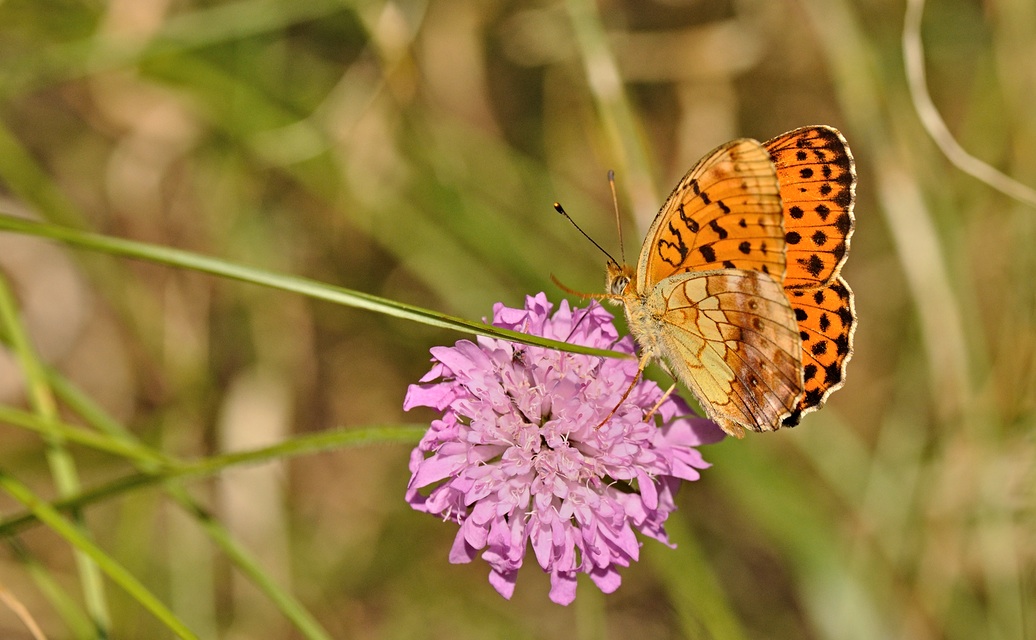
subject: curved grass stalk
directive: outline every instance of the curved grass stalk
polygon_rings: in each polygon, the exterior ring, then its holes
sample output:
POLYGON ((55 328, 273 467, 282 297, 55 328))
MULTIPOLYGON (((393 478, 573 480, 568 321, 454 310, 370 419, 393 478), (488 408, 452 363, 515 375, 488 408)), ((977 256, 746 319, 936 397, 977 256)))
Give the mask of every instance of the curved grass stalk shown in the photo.
POLYGON ((911 99, 918 116, 926 130, 949 161, 959 169, 1006 195, 1036 208, 1036 190, 1014 179, 972 155, 957 141, 941 116, 928 90, 924 62, 924 52, 921 34, 921 27, 925 0, 908 0, 906 10, 902 35, 903 56, 911 99))
POLYGON ((450 330, 576 353, 605 357, 629 358, 627 354, 557 341, 499 328, 376 296, 303 278, 240 265, 227 261, 172 248, 116 238, 36 221, 0 214, 0 230, 38 236, 60 241, 70 245, 122 257, 139 259, 175 267, 188 269, 236 280, 302 294, 310 297, 450 330))

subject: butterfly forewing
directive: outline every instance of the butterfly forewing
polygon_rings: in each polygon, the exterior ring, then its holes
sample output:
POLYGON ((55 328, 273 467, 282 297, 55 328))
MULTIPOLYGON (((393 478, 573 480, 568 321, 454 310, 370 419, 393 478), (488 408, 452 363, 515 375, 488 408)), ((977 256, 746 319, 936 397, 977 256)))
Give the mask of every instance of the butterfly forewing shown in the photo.
POLYGON ((734 140, 719 147, 697 164, 678 184, 656 217, 649 231, 638 262, 637 289, 645 293, 663 279, 673 274, 729 268, 766 272, 781 280, 785 271, 784 235, 780 197, 775 167, 764 147, 753 139, 734 140))
POLYGON ((771 277, 761 272, 726 269, 712 272, 680 274, 664 279, 648 296, 647 306, 653 316, 660 318, 658 345, 675 373, 694 393, 710 418, 730 434, 740 436, 745 428, 756 431, 774 431, 795 411, 802 396, 801 344, 793 311, 781 286, 771 277))
POLYGON ((825 287, 808 291, 790 290, 790 299, 799 329, 802 346, 804 393, 788 424, 796 424, 800 416, 819 409, 830 395, 844 384, 847 365, 853 353, 853 340, 856 322, 853 294, 841 276, 837 278, 825 287))
POLYGON ((807 289, 825 285, 836 277, 847 255, 854 224, 853 206, 855 199, 856 172, 853 157, 843 136, 835 129, 825 126, 809 126, 788 132, 764 143, 776 169, 784 211, 784 230, 787 253, 787 269, 784 283, 787 288, 807 289))

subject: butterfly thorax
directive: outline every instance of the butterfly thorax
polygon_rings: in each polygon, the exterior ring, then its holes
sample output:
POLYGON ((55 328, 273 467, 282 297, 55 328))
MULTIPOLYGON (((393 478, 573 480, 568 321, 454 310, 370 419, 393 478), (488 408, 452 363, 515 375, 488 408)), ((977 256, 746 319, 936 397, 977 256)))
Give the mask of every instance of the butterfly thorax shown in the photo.
POLYGON ((623 306, 629 328, 642 352, 649 354, 659 354, 658 334, 650 329, 657 325, 659 316, 664 310, 654 309, 648 302, 648 297, 637 290, 634 270, 628 265, 621 266, 612 262, 607 265, 606 288, 612 303, 623 306))

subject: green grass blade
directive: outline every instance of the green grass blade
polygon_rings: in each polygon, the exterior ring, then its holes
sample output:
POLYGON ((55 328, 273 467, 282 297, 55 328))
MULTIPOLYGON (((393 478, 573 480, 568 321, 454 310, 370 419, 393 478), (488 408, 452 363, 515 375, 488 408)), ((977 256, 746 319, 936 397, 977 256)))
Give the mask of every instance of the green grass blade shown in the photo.
POLYGON ((4 423, 47 436, 57 436, 67 443, 72 443, 126 458, 140 465, 174 465, 175 461, 150 448, 134 442, 95 433, 83 428, 52 420, 46 420, 34 414, 0 405, 0 423, 4 423))
MULTIPOLYGON (((181 485, 169 481, 165 486, 166 493, 194 518, 198 524, 238 570, 272 601, 287 619, 307 638, 314 640, 324 640, 330 637, 319 623, 293 595, 268 576, 257 559, 251 555, 247 549, 237 541, 225 527, 202 508, 181 485)), ((88 397, 57 372, 48 371, 51 384, 60 399, 77 413, 84 421, 131 451, 135 451, 141 447, 129 432, 88 397)), ((328 446, 334 446, 340 438, 321 433, 306 438, 305 443, 292 447, 293 452, 300 453, 306 450, 319 451, 328 446)), ((140 468, 151 469, 151 465, 141 463, 140 468)), ((169 460, 163 457, 162 464, 169 464, 169 460)))
POLYGON ((265 594, 305 637, 311 640, 330 640, 331 636, 301 604, 291 594, 280 587, 263 569, 258 560, 247 551, 218 520, 196 503, 182 487, 170 484, 166 486, 167 493, 188 513, 192 515, 196 521, 242 573, 260 590, 265 594))
POLYGON ((68 628, 69 637, 79 640, 95 640, 98 636, 97 630, 78 600, 69 593, 55 574, 30 552, 22 542, 15 538, 8 538, 7 543, 12 555, 31 578, 40 592, 51 605, 68 628))
POLYGON ((628 354, 576 345, 539 337, 450 316, 437 312, 301 277, 285 275, 235 264, 230 262, 177 249, 106 236, 0 214, 0 230, 4 230, 48 238, 79 247, 122 257, 134 258, 297 293, 314 298, 442 328, 536 346, 595 356, 629 358, 628 354))
MULTIPOLYGON (((133 490, 178 478, 210 476, 232 467, 278 460, 294 456, 333 450, 345 447, 392 443, 417 443, 428 428, 423 426, 400 425, 362 428, 339 429, 301 436, 267 447, 219 455, 190 462, 175 463, 160 470, 144 471, 115 480, 68 498, 53 502, 50 506, 59 510, 78 509, 133 490)), ((0 537, 11 535, 35 523, 37 519, 33 513, 22 513, 0 521, 0 537)))
MULTIPOLYGON (((47 428, 57 420, 57 404, 38 356, 21 321, 15 300, 5 278, 0 277, 0 323, 5 329, 26 381, 28 400, 43 427, 42 432, 46 445, 45 454, 55 486, 61 496, 66 497, 80 492, 80 484, 75 460, 65 446, 64 438, 58 431, 47 428)), ((90 615, 103 630, 109 630, 111 621, 102 577, 96 565, 80 551, 76 549, 75 560, 84 596, 90 615)), ((85 527, 77 513, 73 513, 73 518, 86 537, 85 527)))
POLYGON ((591 0, 567 0, 566 5, 583 61, 587 79, 603 129, 607 135, 610 149, 619 163, 619 169, 633 201, 634 211, 654 213, 660 203, 653 179, 647 150, 639 121, 625 87, 596 3, 591 0))
POLYGON ((60 514, 54 507, 38 497, 27 487, 0 468, 0 487, 16 500, 28 508, 38 519, 63 538, 78 551, 88 556, 108 576, 180 638, 190 639, 197 638, 168 608, 128 571, 85 536, 75 524, 60 514))

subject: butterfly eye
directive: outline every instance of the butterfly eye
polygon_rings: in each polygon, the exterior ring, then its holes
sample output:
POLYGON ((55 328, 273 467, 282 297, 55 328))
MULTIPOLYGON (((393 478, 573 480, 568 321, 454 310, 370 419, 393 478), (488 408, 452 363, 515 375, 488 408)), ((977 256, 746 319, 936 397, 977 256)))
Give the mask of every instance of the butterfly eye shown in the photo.
POLYGON ((622 295, 630 280, 628 276, 622 275, 617 277, 612 281, 611 292, 614 295, 622 295))

